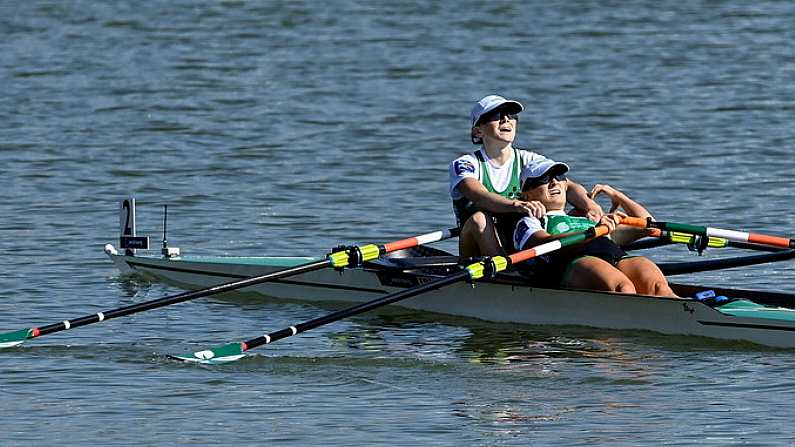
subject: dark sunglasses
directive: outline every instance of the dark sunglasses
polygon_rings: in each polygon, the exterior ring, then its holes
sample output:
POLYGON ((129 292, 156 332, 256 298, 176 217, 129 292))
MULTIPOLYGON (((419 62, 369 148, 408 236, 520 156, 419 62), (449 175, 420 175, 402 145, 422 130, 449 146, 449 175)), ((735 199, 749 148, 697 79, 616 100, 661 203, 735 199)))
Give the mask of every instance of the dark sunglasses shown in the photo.
POLYGON ((495 110, 481 116, 475 125, 479 125, 487 122, 500 121, 504 116, 511 120, 518 120, 518 114, 510 114, 503 110, 495 110))
POLYGON ((553 179, 559 182, 562 182, 566 180, 566 175, 562 173, 553 175, 547 174, 537 178, 531 178, 526 180, 521 191, 525 191, 536 188, 540 186, 549 184, 553 179))

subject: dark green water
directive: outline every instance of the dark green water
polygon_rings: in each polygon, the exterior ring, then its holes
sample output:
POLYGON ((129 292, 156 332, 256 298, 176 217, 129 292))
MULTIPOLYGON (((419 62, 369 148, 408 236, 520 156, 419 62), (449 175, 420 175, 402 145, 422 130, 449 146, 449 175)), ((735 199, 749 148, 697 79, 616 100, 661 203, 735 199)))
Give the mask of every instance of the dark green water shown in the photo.
MULTIPOLYGON (((317 255, 340 243, 384 241, 450 226, 454 220, 447 196, 447 162, 473 148, 468 139, 468 109, 482 96, 496 92, 524 102, 518 144, 571 163, 573 177, 585 185, 608 182, 644 202, 659 219, 787 235, 795 226, 792 200, 795 97, 795 5, 789 2, 428 1, 368 2, 185 1, 101 2, 0 1, 0 330, 53 322, 174 293, 176 289, 117 274, 101 250, 117 236, 119 199, 135 194, 139 203, 138 229, 156 238, 162 229, 160 206, 169 204, 169 241, 190 254, 317 255)), ((327 312, 311 305, 211 298, 43 338, 0 354, 0 445, 526 445, 784 445, 792 443, 794 352, 643 334, 538 329, 435 320, 408 312, 358 317, 280 342, 235 365, 213 368, 176 365, 162 355, 250 337, 327 312)), ((792 263, 693 275, 685 281, 792 291, 792 263)), ((682 247, 649 253, 657 260, 694 259, 682 247)))

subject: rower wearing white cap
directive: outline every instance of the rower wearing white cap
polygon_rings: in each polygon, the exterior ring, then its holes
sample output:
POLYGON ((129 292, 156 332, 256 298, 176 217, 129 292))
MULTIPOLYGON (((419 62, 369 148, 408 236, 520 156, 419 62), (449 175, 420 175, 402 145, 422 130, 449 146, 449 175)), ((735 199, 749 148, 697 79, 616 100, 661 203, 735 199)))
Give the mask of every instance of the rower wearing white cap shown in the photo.
MULTIPOLYGON (((521 200, 521 185, 519 179, 521 171, 529 162, 546 159, 542 155, 513 147, 518 123, 518 114, 524 109, 521 103, 496 95, 489 95, 477 102, 471 112, 471 143, 482 145, 479 150, 459 157, 449 165, 449 189, 458 223, 461 228, 459 239, 459 249, 461 257, 504 254, 503 246, 510 247, 513 228, 517 219, 523 215, 543 216, 545 209, 539 202, 521 200)), ((587 190, 569 179, 569 202, 582 213, 598 220, 602 214, 601 207, 588 197, 587 190)))
MULTIPOLYGON (((537 286, 603 290, 617 292, 671 297, 675 296, 659 267, 647 258, 639 256, 628 256, 609 236, 601 236, 566 250, 545 255, 535 262, 534 270, 537 286)), ((548 159, 531 161, 521 173, 522 198, 527 201, 538 201, 544 205, 546 212, 544 216, 524 216, 517 224, 512 238, 516 250, 527 249, 595 226, 597 222, 587 218, 567 215, 565 211, 568 183, 565 178, 570 166, 548 159)), ((633 217, 652 218, 650 214, 643 206, 631 199, 625 194, 607 185, 596 185, 591 195, 604 194, 610 198, 613 204, 610 214, 602 216, 598 223, 610 227, 613 239, 617 237, 624 226, 617 228, 621 215, 612 213, 619 207, 633 217)))

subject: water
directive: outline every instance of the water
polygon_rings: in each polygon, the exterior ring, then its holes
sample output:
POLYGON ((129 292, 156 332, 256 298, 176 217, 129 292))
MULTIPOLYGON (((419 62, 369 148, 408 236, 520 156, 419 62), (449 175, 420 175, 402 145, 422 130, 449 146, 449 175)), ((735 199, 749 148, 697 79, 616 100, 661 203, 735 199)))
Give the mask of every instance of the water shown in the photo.
MULTIPOLYGON (((119 199, 135 194, 139 204, 139 230, 156 238, 162 230, 160 206, 169 204, 169 241, 190 254, 317 255, 340 243, 383 241, 451 226, 453 220, 446 189, 446 163, 472 147, 468 142, 468 111, 476 99, 493 92, 524 101, 518 144, 572 164, 574 178, 584 184, 611 183, 646 204, 661 219, 787 235, 795 225, 791 200, 795 57, 792 52, 794 7, 790 2, 421 2, 294 2, 212 1, 93 2, 0 2, 0 329, 9 330, 53 322, 178 292, 167 286, 118 275, 100 249, 117 236, 119 199)), ((2 445, 148 445, 183 444, 218 445, 640 445, 779 445, 791 443, 793 352, 653 334, 532 328, 432 319, 407 311, 356 317, 280 342, 237 364, 213 368, 179 365, 163 357, 280 328, 328 311, 311 305, 215 297, 43 338, 0 354, 0 437, 2 445)), ((692 275, 686 281, 788 291, 795 277, 789 263, 692 275)), ((659 260, 694 259, 682 247, 649 253, 659 260)))

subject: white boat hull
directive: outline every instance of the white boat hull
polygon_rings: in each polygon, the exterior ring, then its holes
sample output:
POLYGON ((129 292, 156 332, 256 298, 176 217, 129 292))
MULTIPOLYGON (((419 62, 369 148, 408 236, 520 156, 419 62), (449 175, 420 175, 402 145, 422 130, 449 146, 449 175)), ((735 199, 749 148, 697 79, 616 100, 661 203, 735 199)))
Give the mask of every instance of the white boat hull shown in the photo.
MULTIPOLYGON (((758 313, 767 316, 757 318, 746 313, 741 316, 732 316, 697 301, 588 291, 544 289, 503 281, 476 283, 458 283, 402 301, 399 306, 412 309, 496 322, 535 325, 571 325, 620 330, 648 330, 664 334, 698 336, 729 340, 741 340, 774 347, 795 348, 795 311, 788 309, 775 309, 774 313, 758 313)), ((338 301, 356 303, 368 301, 434 278, 398 272, 394 275, 384 270, 356 268, 339 272, 328 268, 250 287, 241 291, 275 298, 308 301, 338 301)), ((309 258, 168 258, 133 256, 108 253, 121 272, 140 272, 172 284, 188 288, 203 288, 252 276, 259 275, 313 260, 309 258)))

